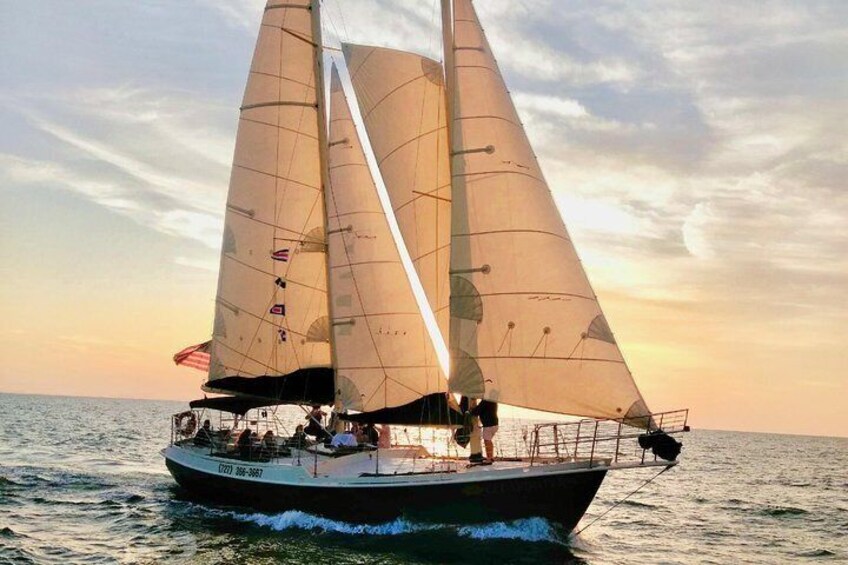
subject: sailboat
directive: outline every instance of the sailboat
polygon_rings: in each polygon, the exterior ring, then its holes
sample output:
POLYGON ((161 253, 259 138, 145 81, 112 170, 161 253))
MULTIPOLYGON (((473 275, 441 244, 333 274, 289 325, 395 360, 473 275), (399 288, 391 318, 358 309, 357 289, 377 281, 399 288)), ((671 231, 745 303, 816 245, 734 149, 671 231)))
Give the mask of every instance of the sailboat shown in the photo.
POLYGON ((168 468, 180 486, 201 499, 275 510, 295 509, 337 519, 377 522, 401 517, 452 522, 494 521, 541 516, 572 530, 584 514, 609 470, 675 466, 681 445, 672 436, 687 430, 688 410, 652 414, 635 383, 585 273, 518 116, 471 0, 442 0, 443 62, 385 47, 344 44, 341 49, 361 122, 357 123, 337 68, 326 69, 319 0, 269 1, 264 12, 241 108, 226 211, 212 338, 202 349, 208 362, 207 392, 224 394, 191 402, 191 410, 175 416, 171 443, 162 451, 168 468), (328 441, 303 442, 299 431, 271 450, 249 435, 268 423, 268 413, 280 406, 332 406, 338 418, 316 438, 322 440, 356 423, 436 429, 450 446, 446 451, 415 443, 335 447, 328 441), (570 416, 572 420, 534 424, 523 438, 523 452, 484 461, 473 406, 482 401, 570 416), (197 423, 206 409, 227 415, 228 428, 198 442, 197 423), (383 207, 364 147, 371 149, 391 205, 383 207), (449 371, 444 370, 433 335, 447 343, 449 371), (419 283, 429 311, 423 311, 412 281, 419 283), (388 217, 395 218, 402 242, 393 236, 388 217), (401 248, 408 254, 413 269, 405 269, 401 248))

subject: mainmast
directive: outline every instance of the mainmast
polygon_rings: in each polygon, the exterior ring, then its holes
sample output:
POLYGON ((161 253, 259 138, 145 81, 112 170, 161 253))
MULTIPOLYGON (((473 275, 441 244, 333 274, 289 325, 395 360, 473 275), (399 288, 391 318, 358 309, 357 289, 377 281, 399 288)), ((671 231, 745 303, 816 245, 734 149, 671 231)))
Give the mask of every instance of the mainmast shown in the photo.
MULTIPOLYGON (((341 407, 337 377, 337 355, 333 329, 334 319, 331 283, 332 275, 330 268, 329 240, 330 234, 330 224, 327 211, 327 190, 329 186, 329 176, 328 153, 329 148, 328 135, 326 97, 325 92, 322 29, 320 11, 320 0, 312 0, 310 5, 314 54, 316 98, 317 102, 318 122, 318 139, 321 183, 322 193, 322 212, 326 227, 324 237, 326 270, 325 268, 327 295, 326 293, 328 317, 329 321, 327 338, 329 342, 332 367, 334 376, 334 408, 338 411, 341 407)), ((337 419, 337 427, 343 425, 340 419, 337 419)))
MULTIPOLYGON (((452 0, 441 0, 442 31, 443 41, 443 55, 445 79, 445 90, 447 123, 448 157, 452 199, 456 193, 453 189, 454 173, 454 157, 455 153, 454 140, 454 121, 455 87, 456 82, 455 63, 454 22, 452 0)), ((478 420, 475 416, 471 421, 470 450, 469 460, 477 462, 482 460, 482 447, 478 420)), ((457 349, 454 344, 454 330, 450 327, 449 334, 446 338, 451 358, 450 371, 454 372, 454 353, 457 349)), ((476 399, 468 398, 468 410, 474 408, 476 404, 476 399)), ((453 230, 456 223, 452 218, 451 225, 453 230)), ((449 326, 454 326, 453 315, 449 326)), ((451 215, 455 214, 453 206, 451 215)), ((449 276, 452 282, 451 272, 449 276)))

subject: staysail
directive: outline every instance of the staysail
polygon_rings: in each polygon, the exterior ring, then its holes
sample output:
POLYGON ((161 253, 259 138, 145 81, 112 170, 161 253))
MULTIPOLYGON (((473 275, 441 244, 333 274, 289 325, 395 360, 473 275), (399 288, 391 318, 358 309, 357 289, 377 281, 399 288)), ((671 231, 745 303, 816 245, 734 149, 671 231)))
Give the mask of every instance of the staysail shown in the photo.
POLYGON ((334 339, 337 371, 336 376, 337 399, 348 409, 367 412, 407 404, 430 394, 447 391, 447 381, 441 370, 429 335, 388 225, 337 71, 333 68, 331 84, 329 143, 329 163, 330 181, 327 191, 327 209, 334 339))
POLYGON ((378 47, 344 44, 343 50, 365 126, 405 244, 443 336, 447 336, 449 313, 450 199, 450 181, 443 73, 442 66, 437 62, 413 53, 378 47))
POLYGON ((314 20, 319 17, 310 0, 298 0, 282 3, 270 1, 265 9, 242 104, 228 196, 215 313, 208 389, 224 388, 224 384, 255 377, 314 374, 332 378, 327 292, 326 250, 319 135, 321 104, 315 85, 321 83, 316 74, 316 43, 313 39, 314 20))
POLYGON ((600 308, 532 150, 476 14, 471 0, 454 0, 454 56, 452 105, 452 153, 453 157, 450 329, 451 368, 450 389, 465 395, 541 410, 594 417, 629 418, 646 415, 647 409, 600 308))

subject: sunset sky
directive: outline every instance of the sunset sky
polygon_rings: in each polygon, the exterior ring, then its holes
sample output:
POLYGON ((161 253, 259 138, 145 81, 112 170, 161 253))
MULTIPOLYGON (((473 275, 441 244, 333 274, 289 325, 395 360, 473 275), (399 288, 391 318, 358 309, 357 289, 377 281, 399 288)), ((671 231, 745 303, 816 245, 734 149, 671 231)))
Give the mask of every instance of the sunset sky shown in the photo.
MULTIPOLYGON (((647 401, 654 411, 690 407, 693 427, 831 435, 848 435, 848 136, 848 2, 638 2, 478 0, 477 9, 551 187, 609 321, 647 401)), ((172 365, 173 352, 210 337, 224 207, 239 107, 264 0, 44 0, 36 2, 0 2, 0 373, 0 391, 188 400, 198 396, 203 374, 172 365)), ((408 49, 441 59, 438 0, 328 0, 325 4, 325 44, 342 40, 408 49)))

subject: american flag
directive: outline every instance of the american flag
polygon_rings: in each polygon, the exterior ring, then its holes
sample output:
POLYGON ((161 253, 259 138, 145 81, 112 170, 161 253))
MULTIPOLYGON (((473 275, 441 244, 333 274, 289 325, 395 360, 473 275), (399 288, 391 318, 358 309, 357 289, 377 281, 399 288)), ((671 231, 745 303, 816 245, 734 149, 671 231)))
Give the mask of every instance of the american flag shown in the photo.
POLYGON ((182 365, 203 371, 208 371, 210 364, 210 351, 212 342, 210 341, 188 347, 180 351, 172 357, 176 365, 182 365))

